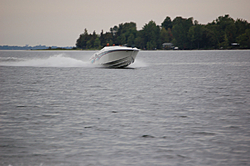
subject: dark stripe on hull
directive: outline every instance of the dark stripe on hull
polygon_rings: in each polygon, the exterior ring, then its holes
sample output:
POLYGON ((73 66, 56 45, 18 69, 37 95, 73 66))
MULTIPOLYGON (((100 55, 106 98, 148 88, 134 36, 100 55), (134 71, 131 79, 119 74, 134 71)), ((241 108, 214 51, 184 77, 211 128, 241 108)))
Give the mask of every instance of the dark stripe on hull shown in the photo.
POLYGON ((106 67, 121 68, 122 68, 126 67, 132 63, 133 63, 133 59, 131 57, 128 57, 114 61, 107 63, 101 65, 104 65, 106 67))

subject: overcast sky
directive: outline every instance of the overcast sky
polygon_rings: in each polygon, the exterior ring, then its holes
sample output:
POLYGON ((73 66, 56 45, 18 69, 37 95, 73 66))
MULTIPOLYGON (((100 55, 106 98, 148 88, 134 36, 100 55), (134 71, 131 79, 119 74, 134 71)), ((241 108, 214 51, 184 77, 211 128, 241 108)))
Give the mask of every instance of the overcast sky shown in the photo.
POLYGON ((89 33, 91 33, 95 30, 97 34, 100 34, 101 30, 108 31, 112 27, 121 23, 134 21, 137 25, 137 30, 140 30, 147 23, 151 20, 155 21, 157 25, 161 24, 168 15, 173 20, 176 16, 180 16, 186 18, 192 17, 200 23, 205 24, 214 20, 220 16, 228 14, 234 19, 241 18, 250 22, 250 0, 0 0, 0 45, 16 45, 23 46, 27 44, 32 46, 36 45, 59 46, 75 46, 76 40, 86 27, 89 33))

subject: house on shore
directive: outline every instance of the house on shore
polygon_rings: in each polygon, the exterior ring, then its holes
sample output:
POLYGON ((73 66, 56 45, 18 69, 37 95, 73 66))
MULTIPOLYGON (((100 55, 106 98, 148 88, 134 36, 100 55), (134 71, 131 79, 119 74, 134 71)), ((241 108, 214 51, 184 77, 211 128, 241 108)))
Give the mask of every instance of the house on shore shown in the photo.
POLYGON ((167 50, 174 49, 174 45, 171 43, 163 43, 162 46, 163 49, 167 50))

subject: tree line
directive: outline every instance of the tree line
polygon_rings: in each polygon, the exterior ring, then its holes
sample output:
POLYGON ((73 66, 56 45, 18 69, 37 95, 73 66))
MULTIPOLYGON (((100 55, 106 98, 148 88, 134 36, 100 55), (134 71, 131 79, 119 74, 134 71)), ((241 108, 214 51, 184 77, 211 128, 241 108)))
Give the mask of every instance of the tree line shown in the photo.
POLYGON ((108 44, 111 45, 120 45, 135 46, 140 49, 154 50, 155 49, 172 49, 171 45, 168 44, 167 47, 163 47, 163 43, 172 43, 176 47, 180 49, 225 49, 240 48, 245 49, 250 48, 250 24, 246 20, 240 19, 235 20, 228 15, 220 16, 212 22, 205 25, 199 23, 191 17, 187 18, 177 17, 172 20, 167 16, 164 21, 160 25, 156 25, 155 21, 149 21, 149 23, 145 24, 141 30, 137 30, 136 23, 132 22, 126 23, 122 23, 117 26, 111 27, 109 32, 104 33, 102 29, 101 34, 96 34, 95 30, 92 34, 88 32, 85 28, 84 31, 79 37, 76 42, 76 47, 82 49, 99 49, 108 44))

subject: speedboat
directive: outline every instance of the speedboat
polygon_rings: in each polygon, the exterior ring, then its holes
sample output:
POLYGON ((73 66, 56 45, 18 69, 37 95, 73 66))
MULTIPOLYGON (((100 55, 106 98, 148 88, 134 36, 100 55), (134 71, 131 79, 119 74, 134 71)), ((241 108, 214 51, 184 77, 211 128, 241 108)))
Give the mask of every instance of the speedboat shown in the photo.
POLYGON ((140 50, 134 47, 118 46, 105 46, 105 47, 96 53, 90 58, 90 62, 93 64, 96 64, 104 66, 104 67, 121 68, 127 67, 129 65, 134 62, 137 55, 139 51, 140 50))

